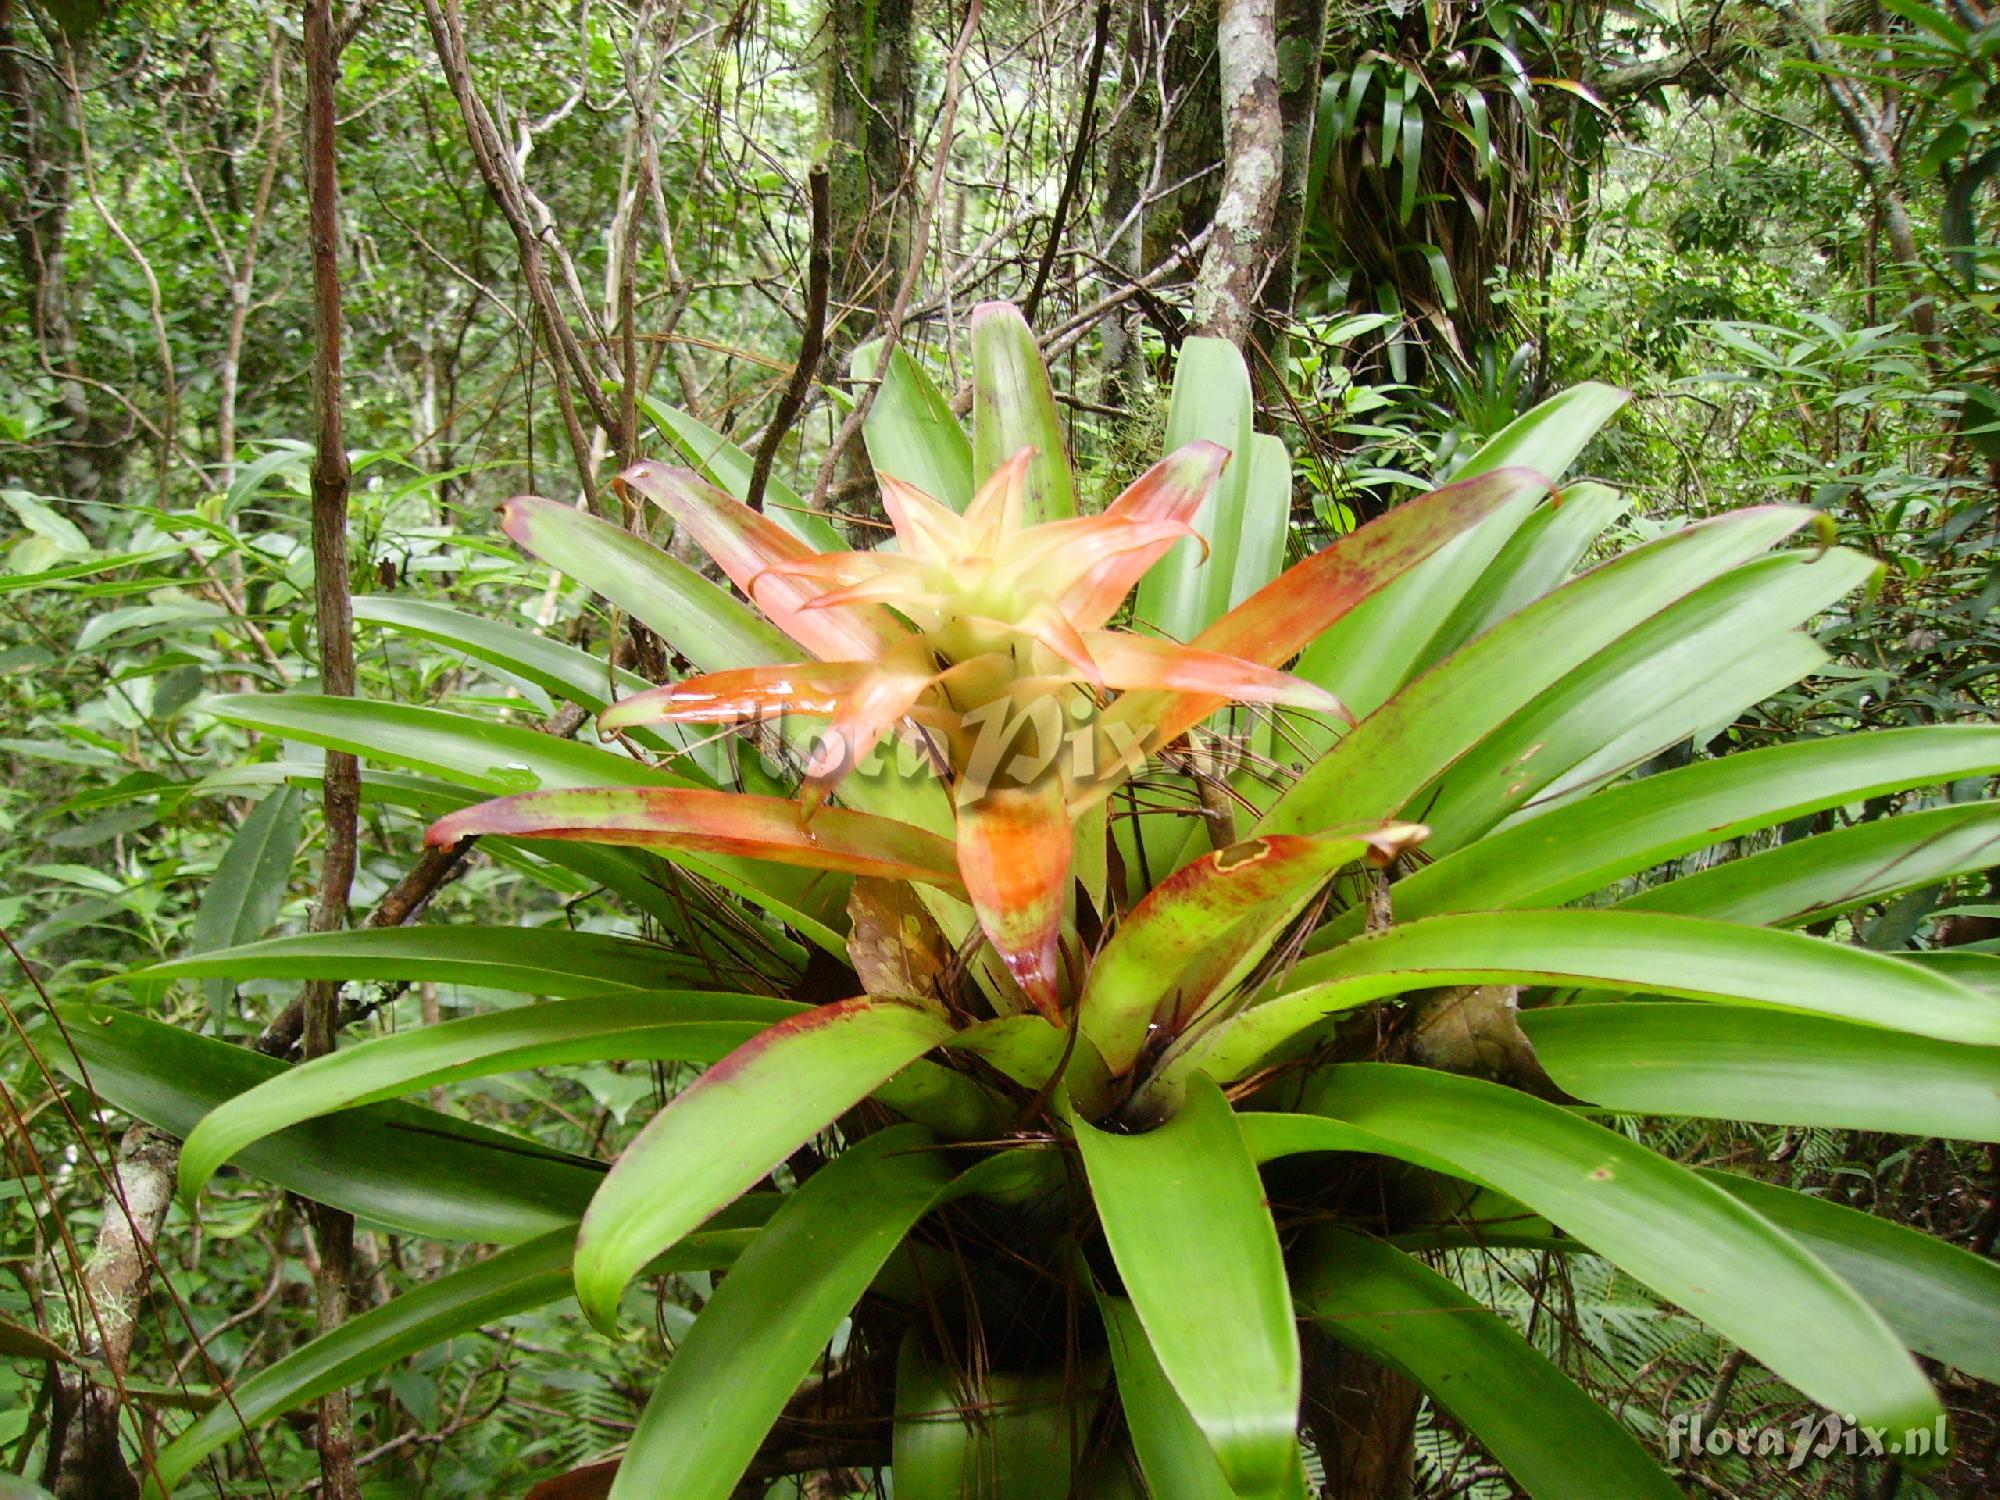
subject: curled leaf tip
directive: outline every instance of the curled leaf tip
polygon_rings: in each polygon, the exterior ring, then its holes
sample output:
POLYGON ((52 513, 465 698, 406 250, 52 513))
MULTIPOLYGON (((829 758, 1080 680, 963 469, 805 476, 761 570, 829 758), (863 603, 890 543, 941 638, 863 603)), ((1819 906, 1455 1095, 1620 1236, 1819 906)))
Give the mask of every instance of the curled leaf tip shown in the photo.
POLYGON ((1430 835, 1430 827, 1420 823, 1391 823, 1361 835, 1370 848, 1369 860, 1378 867, 1385 867, 1401 854, 1426 840, 1430 835))
POLYGON ((439 819, 429 826, 424 835, 424 842, 427 847, 442 848, 454 845, 467 835, 460 830, 465 819, 464 810, 439 819))

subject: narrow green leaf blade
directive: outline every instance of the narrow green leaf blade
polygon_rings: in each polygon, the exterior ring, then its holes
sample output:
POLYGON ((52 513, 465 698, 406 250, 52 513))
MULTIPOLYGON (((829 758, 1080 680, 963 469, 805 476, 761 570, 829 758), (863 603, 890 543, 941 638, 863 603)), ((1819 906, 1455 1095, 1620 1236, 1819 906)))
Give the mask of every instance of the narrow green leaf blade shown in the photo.
POLYGON ((1235 1493, 1207 1441, 1163 1371, 1130 1301, 1100 1293, 1097 1301, 1106 1328, 1126 1422, 1152 1500, 1234 1500, 1235 1493))
POLYGON ((1455 479, 1514 466, 1531 468, 1554 480, 1560 480, 1591 440, 1631 398, 1631 393, 1602 383, 1586 381, 1550 397, 1488 439, 1454 475, 1455 479))
POLYGON ((1793 924, 1833 916, 1893 895, 2000 865, 2000 803, 1957 804, 1856 824, 1715 866, 1643 891, 1618 903, 1620 909, 1663 911, 1759 925, 1793 924))
POLYGON ((1427 651, 1432 660, 1440 659, 1510 615, 1561 585, 1628 504, 1621 493, 1601 484, 1583 482, 1564 487, 1551 503, 1533 512, 1513 534, 1430 642, 1427 651))
POLYGON ((610 1500, 727 1500, 790 1395, 821 1355, 836 1328, 913 1225, 946 1190, 949 1180, 942 1158, 919 1127, 896 1127, 849 1147, 790 1196, 725 1277, 681 1342, 634 1431, 613 1483, 610 1500))
POLYGON ((368 760, 410 767, 493 796, 538 789, 601 786, 686 786, 688 781, 620 754, 524 728, 439 709, 361 699, 290 693, 219 696, 203 705, 219 720, 287 739, 351 753, 368 760))
POLYGON ((771 1027, 709 1070, 661 1110, 624 1152, 592 1201, 580 1232, 575 1274, 580 1304, 595 1324, 610 1329, 623 1288, 645 1263, 754 1184, 804 1141, 949 1035, 952 1027, 942 1014, 897 1000, 855 999, 818 1007, 771 1027))
POLYGON ((203 1119, 184 1144, 179 1167, 181 1193, 191 1199, 219 1166, 253 1142, 307 1119, 433 1087, 525 1068, 605 1060, 715 1062, 767 1025, 805 1009, 801 1004, 766 996, 667 991, 641 994, 612 994, 475 1015, 370 1039, 294 1067, 265 1084, 230 1099, 203 1119))
POLYGON ((699 961, 644 941, 552 927, 439 926, 374 928, 282 937, 162 963, 133 972, 148 979, 230 978, 421 981, 484 986, 533 995, 568 997, 658 988, 663 979, 699 979, 707 971, 699 961))
MULTIPOLYGON (((738 445, 680 409, 641 394, 638 405, 697 471, 719 488, 740 501, 747 499, 755 459, 738 445)), ((847 544, 826 515, 812 510, 795 491, 774 474, 767 477, 763 506, 772 519, 819 552, 843 550, 847 544)))
POLYGON ((1256 1168, 1228 1101, 1214 1084, 1198 1079, 1173 1118, 1143 1135, 1113 1135, 1076 1118, 1076 1137, 1110 1250, 1159 1363, 1238 1492, 1258 1493, 1281 1485, 1297 1460, 1295 1432, 1300 1394, 1299 1349, 1281 1250, 1256 1168), (1216 1306, 1231 1309, 1228 1317, 1214 1316, 1216 1306))
POLYGON ((1520 1018, 1542 1064, 1562 1088, 1580 1099, 1619 1112, 1703 1117, 2000 1142, 2000 1047, 1973 1047, 1796 1014, 1701 1005, 1613 1003, 1529 1011, 1520 1018))
MULTIPOLYGON (((603 1176, 601 1165, 424 1109, 396 1102, 375 1105, 296 1126, 245 1149, 238 1164, 245 1172, 393 1231, 435 1239, 505 1244, 523 1241, 577 1221, 603 1176)), ((172 1135, 187 1138, 201 1119, 229 1099, 288 1071, 284 1064, 241 1047, 194 1035, 174 1026, 104 1007, 61 1006, 64 1029, 77 1048, 72 1056, 51 1024, 38 1029, 37 1042, 54 1064, 114 1106, 172 1135)))
POLYGON ((1191 442, 1209 441, 1228 451, 1230 460, 1191 521, 1198 538, 1183 538, 1140 582, 1134 606, 1137 618, 1173 641, 1190 641, 1229 608, 1245 517, 1253 412, 1248 370, 1235 344, 1221 338, 1193 337, 1182 343, 1169 405, 1163 451, 1171 453, 1191 442))
POLYGON ((1194 1064, 1219 1079, 1239 1077, 1275 1048, 1329 1014, 1392 994, 1445 985, 1502 983, 1557 984, 1715 1000, 1810 1013, 1975 1045, 2000 1045, 2000 1001, 1949 977, 1885 955, 1800 934, 1662 914, 1581 909, 1464 913, 1399 924, 1303 961, 1289 973, 1284 992, 1260 1001, 1189 1046, 1169 1067, 1169 1076, 1194 1064))
MULTIPOLYGON (((904 349, 895 350, 863 426, 863 437, 874 469, 904 481, 956 511, 964 511, 975 489, 972 447, 948 403, 924 369, 904 349)), ((857 349, 854 365, 858 378, 871 378, 878 369, 879 344, 857 349)))
POLYGON ((1037 452, 1028 469, 1024 522, 1032 525, 1076 515, 1075 494, 1063 429, 1056 410, 1049 378, 1034 337, 1018 309, 1008 302, 987 302, 975 308, 970 319, 974 396, 973 419, 973 478, 980 484, 1023 447, 1037 452))
POLYGON ((1606 563, 1521 611, 1405 687, 1308 770, 1267 814, 1258 832, 1292 832, 1393 816, 1426 784, 1537 695, 1631 629, 1720 574, 1764 551, 1805 523, 1811 513, 1792 507, 1757 507, 1702 522, 1606 563))
POLYGON ((1457 848, 1531 802, 1577 780, 1592 780, 1592 766, 1613 772, 1644 759, 1719 717, 1733 717, 1741 705, 1735 667, 1749 669, 1747 692, 1761 699, 1826 660, 1819 647, 1791 631, 1863 584, 1881 565, 1856 553, 1837 550, 1817 555, 1794 553, 1756 559, 1721 576, 1666 607, 1562 677, 1464 754, 1420 800, 1436 850, 1457 848))
POLYGON ((1912 1349, 1987 1381, 2000 1381, 2000 1264, 1912 1228, 1819 1198, 1727 1172, 1705 1170, 1700 1175, 1734 1196, 1812 1251, 1877 1309, 1912 1349))
MULTIPOLYGON (((263 798, 246 818, 215 869, 189 931, 189 954, 209 952, 251 942, 264 936, 278 917, 300 841, 302 798, 296 787, 281 787, 263 798)), ((214 1030, 221 1036, 234 985, 220 977, 204 984, 214 1030)))
POLYGON ((1453 851, 1395 885, 1398 918, 1511 906, 1558 905, 1673 857, 1816 811, 1906 788, 2000 772, 2000 727, 1965 725, 1894 729, 1796 742, 1735 754, 1622 784, 1489 835, 1464 851, 1453 851))
POLYGON ((797 653, 781 632, 750 607, 656 547, 581 510, 536 497, 522 496, 506 502, 501 519, 506 533, 537 558, 578 581, 653 630, 703 672, 791 660, 797 653))
POLYGON ((1681 1492, 1628 1430, 1506 1322, 1443 1276, 1389 1245, 1331 1227, 1317 1231, 1300 1254, 1295 1281, 1301 1310, 1339 1340, 1408 1375, 1478 1439, 1530 1496, 1561 1500, 1584 1495, 1616 1495, 1622 1500, 1677 1500, 1681 1492))
POLYGON ((952 845, 940 836, 892 819, 838 808, 821 809, 806 822, 806 810, 793 799, 693 788, 604 787, 542 791, 497 799, 451 814, 432 827, 426 842, 447 846, 465 837, 495 833, 518 838, 552 838, 726 856, 892 880, 918 881, 952 890, 962 889, 952 845))
MULTIPOLYGON (((1307 1089, 1309 1108, 1380 1142, 1375 1150, 1493 1187, 1521 1201, 1738 1344, 1815 1401, 1867 1423, 1897 1430, 1930 1425, 1941 1411, 1934 1392, 1887 1325, 1849 1286, 1803 1248, 1712 1184, 1616 1133, 1530 1096, 1484 1081, 1398 1065, 1360 1064, 1327 1068, 1307 1089)), ((1336 1131, 1329 1149, 1354 1149, 1350 1133, 1336 1131)))
POLYGON ((1115 1076, 1127 1071, 1160 1027, 1171 1035, 1238 979, 1276 931, 1298 913, 1335 871, 1377 849, 1394 853, 1417 832, 1413 825, 1391 825, 1380 829, 1248 840, 1198 858, 1163 880, 1132 910, 1094 959, 1080 1001, 1082 1035, 1094 1044, 1115 1076))
MULTIPOLYGON (((563 642, 434 601, 394 596, 361 596, 352 600, 355 622, 375 625, 452 648, 537 686, 551 695, 597 713, 617 697, 633 696, 654 686, 644 678, 563 642)), ((665 750, 680 750, 693 738, 678 725, 655 728, 636 727, 626 732, 642 743, 665 750)), ((685 775, 689 762, 683 759, 679 769, 685 775)))

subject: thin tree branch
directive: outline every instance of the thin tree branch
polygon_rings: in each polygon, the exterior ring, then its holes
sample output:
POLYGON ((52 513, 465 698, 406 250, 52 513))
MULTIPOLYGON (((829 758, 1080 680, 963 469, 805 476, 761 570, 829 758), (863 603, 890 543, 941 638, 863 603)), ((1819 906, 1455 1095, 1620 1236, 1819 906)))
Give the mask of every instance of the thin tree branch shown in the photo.
POLYGON ((1069 212, 1094 140, 1094 126, 1100 74, 1110 26, 1112 0, 1098 0, 1092 47, 1086 67, 1085 91, 1078 130, 1053 216, 1045 248, 1023 308, 1023 317, 1032 329, 1044 290, 1060 250, 1069 212))
POLYGON ((801 412, 824 347, 831 260, 830 248, 831 214, 829 172, 823 163, 815 163, 807 174, 810 221, 807 298, 802 342, 790 379, 757 451, 745 500, 750 508, 761 511, 777 449, 801 412))
MULTIPOLYGON (((313 269, 314 340, 311 384, 317 431, 310 481, 315 594, 322 693, 352 698, 356 682, 348 572, 348 502, 350 477, 342 419, 341 304, 334 92, 338 66, 338 43, 331 0, 306 0, 304 22, 306 77, 306 169, 309 245, 313 269)), ((359 794, 358 762, 350 753, 327 752, 322 797, 326 844, 309 930, 330 933, 345 927, 357 853, 359 794)), ((313 1205, 312 1220, 320 1253, 315 1275, 318 1331, 325 1336, 348 1318, 353 1246, 353 1217, 323 1205, 313 1205)), ((342 1388, 319 1398, 315 1432, 325 1494, 336 1500, 359 1500, 348 1393, 342 1388)), ((334 1049, 338 984, 317 980, 305 990, 303 1048, 308 1059, 334 1049)))

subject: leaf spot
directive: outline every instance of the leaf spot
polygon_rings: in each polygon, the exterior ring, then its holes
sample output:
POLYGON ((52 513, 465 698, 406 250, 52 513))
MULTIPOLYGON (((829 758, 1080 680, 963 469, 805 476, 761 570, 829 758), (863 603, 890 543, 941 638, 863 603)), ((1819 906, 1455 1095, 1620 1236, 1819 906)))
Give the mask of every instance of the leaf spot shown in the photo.
POLYGON ((1266 859, 1272 852, 1271 842, 1266 839, 1252 839, 1233 845, 1217 854, 1214 868, 1219 873, 1230 873, 1242 867, 1266 859))

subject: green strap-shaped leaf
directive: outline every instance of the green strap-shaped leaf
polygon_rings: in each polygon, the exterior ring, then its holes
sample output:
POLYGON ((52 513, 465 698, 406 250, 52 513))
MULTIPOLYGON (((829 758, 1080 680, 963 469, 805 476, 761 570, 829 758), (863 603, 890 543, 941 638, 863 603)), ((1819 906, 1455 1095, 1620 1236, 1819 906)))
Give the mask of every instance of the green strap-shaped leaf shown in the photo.
POLYGON ((1597 433, 1632 397, 1628 391, 1597 382, 1584 382, 1551 396, 1492 436, 1453 475, 1456 480, 1509 467, 1533 468, 1552 480, 1560 480, 1597 433))
MULTIPOLYGON (((646 415, 701 475, 738 500, 746 500, 754 469, 754 459, 738 445, 680 409, 641 394, 637 402, 646 415)), ((812 510, 794 490, 772 473, 765 482, 764 509, 773 520, 819 552, 845 550, 847 543, 826 515, 812 510)))
MULTIPOLYGON (((1400 577, 1491 516, 1534 501, 1544 492, 1538 477, 1521 470, 1508 470, 1440 490, 1403 504, 1297 564, 1203 631, 1193 646, 1278 667, 1400 577)), ((1094 772, 1073 794, 1080 803, 1109 794, 1129 774, 1132 749, 1156 750, 1226 705, 1228 698, 1189 692, 1124 692, 1094 723, 1096 737, 1085 762, 1094 772)))
POLYGON ((715 1062, 767 1025, 805 1008, 800 1004, 771 997, 670 991, 559 1001, 462 1018, 370 1039, 293 1067, 264 1084, 232 1098, 202 1120, 183 1146, 179 1167, 180 1193, 190 1201, 219 1166, 250 1144, 301 1121, 428 1088, 525 1068, 607 1060, 715 1062))
POLYGON ((1272 582, 1283 571, 1292 508, 1292 474, 1290 452, 1280 437, 1254 432, 1249 439, 1243 507, 1243 524, 1229 598, 1219 614, 1244 602, 1272 582))
MULTIPOLYGON (((690 907, 683 893, 673 890, 671 873, 663 860, 647 851, 553 841, 537 846, 496 838, 483 845, 486 855, 571 900, 609 890, 652 918, 665 937, 684 936, 689 928, 690 907)), ((363 769, 360 789, 364 805, 404 808, 426 819, 434 819, 480 801, 478 794, 438 780, 405 773, 363 769)), ((240 765, 205 776, 195 789, 200 793, 227 793, 242 788, 289 784, 314 788, 322 781, 323 765, 317 762, 287 761, 240 765)), ((770 924, 758 936, 768 950, 773 972, 794 972, 805 963, 805 951, 770 924)), ((819 942, 844 953, 844 938, 804 913, 785 906, 784 917, 819 942)), ((765 895, 765 904, 775 904, 776 897, 765 895)))
MULTIPOLYGON (((372 624, 452 648, 539 687, 553 697, 574 703, 594 713, 618 697, 630 696, 654 686, 644 678, 558 640, 433 601, 393 596, 360 596, 352 600, 355 622, 372 624)), ((676 753, 698 738, 684 726, 667 725, 627 730, 637 742, 676 753)), ((681 775, 689 772, 692 756, 676 763, 681 775)))
MULTIPOLYGON (((645 765, 626 756, 530 730, 435 709, 301 694, 239 696, 210 700, 210 711, 225 721, 378 761, 411 766, 490 795, 606 787, 703 789, 687 778, 645 765)), ((823 913, 808 884, 763 862, 745 861, 726 854, 672 852, 672 861, 774 910, 822 945, 838 941, 827 919, 844 904, 836 899, 833 913, 823 913)), ((885 777, 874 785, 891 794, 914 788, 907 782, 885 777)))
POLYGON ((950 1179, 942 1156, 918 1127, 896 1127, 849 1147, 790 1196, 716 1289, 675 1352, 629 1441, 611 1490, 612 1500, 727 1500, 792 1391, 811 1370, 840 1323, 910 1229, 946 1191, 950 1179))
POLYGON ((836 808, 821 810, 807 823, 802 807, 792 799, 706 789, 609 787, 532 792, 492 800, 442 818, 426 837, 431 844, 449 844, 463 837, 493 833, 522 838, 559 838, 776 863, 891 880, 918 881, 955 890, 962 888, 951 844, 933 833, 892 819, 836 808))
POLYGON ((1912 1349, 1987 1381, 2000 1380, 2000 1264, 1901 1224, 1799 1192, 1722 1171, 1702 1171, 1702 1176, 1731 1194, 1811 1250, 1874 1306, 1912 1349))
POLYGON ((1037 455, 1028 468, 1024 522, 1030 525, 1068 518, 1076 514, 1075 494, 1062 425, 1056 411, 1049 378, 1034 337, 1018 309, 1008 302, 988 302, 975 307, 970 320, 974 399, 972 452, 974 482, 981 483, 1022 448, 1034 448, 1037 455))
POLYGON ((1532 1011, 1520 1018, 1542 1064, 1563 1089, 1581 1099, 1622 1113, 1677 1115, 1890 1132, 2000 1142, 2000 1047, 1974 1047, 1789 1013, 1681 1004, 1593 1004, 1532 1011))
POLYGON ((1426 652, 1431 660, 1442 659, 1460 646, 1564 583, 1603 533, 1629 505, 1621 493, 1601 484, 1585 482, 1565 486, 1553 502, 1533 512, 1514 533, 1430 642, 1426 652))
MULTIPOLYGON (((1356 715, 1368 717, 1415 673, 1439 621, 1481 576, 1516 530, 1545 502, 1547 490, 1540 485, 1516 485, 1502 506, 1450 539, 1432 555, 1360 603, 1306 647, 1294 669, 1302 677, 1332 691, 1356 715)), ((1314 753, 1324 752, 1337 738, 1331 728, 1323 727, 1306 741, 1314 753)))
POLYGON ((204 707, 217 719, 281 737, 355 754, 369 760, 414 768, 492 796, 540 789, 604 786, 690 786, 688 779, 644 765, 630 757, 533 730, 428 707, 298 693, 224 696, 206 700, 204 707))
MULTIPOLYGON (((208 884, 189 932, 189 953, 209 952, 255 941, 269 931, 283 902, 301 834, 301 795, 289 785, 272 792, 257 804, 233 837, 208 884)), ((204 984, 214 1029, 221 1036, 234 985, 219 977, 204 984)))
POLYGON ((1534 810, 1575 800, 1604 784, 1644 765, 1662 752, 1691 739, 1702 746, 1752 708, 1823 670, 1832 658, 1814 639, 1801 631, 1784 631, 1766 639, 1763 648, 1721 663, 1710 676, 1689 679, 1684 694, 1640 718, 1561 775, 1534 799, 1534 810))
POLYGON ((1326 1068, 1307 1089, 1306 1105, 1339 1127, 1316 1140, 1309 1116, 1246 1116, 1246 1132, 1264 1136, 1258 1150, 1369 1149, 1493 1187, 1517 1199, 1741 1346, 1816 1402, 1869 1424, 1901 1429, 1929 1425, 1941 1410, 1927 1381, 1887 1325, 1851 1288, 1803 1248, 1719 1188, 1612 1131, 1527 1095, 1484 1081, 1399 1065, 1361 1064, 1326 1068))
POLYGON ((1098 1306, 1106 1328, 1126 1422, 1152 1500, 1233 1500, 1236 1493, 1223 1473, 1210 1446, 1160 1366, 1142 1325, 1128 1300, 1099 1293, 1098 1306))
POLYGON ((1389 1245, 1331 1227, 1317 1231, 1296 1257, 1295 1286, 1301 1311, 1337 1339, 1407 1374, 1467 1429, 1531 1496, 1559 1500, 1588 1495, 1618 1496, 1622 1500, 1677 1500, 1681 1492, 1622 1424, 1501 1318, 1443 1276, 1389 1245))
POLYGON ((1485 831, 1608 750, 1610 772, 1676 743, 1716 712, 1732 716, 1741 706, 1726 675, 1741 663, 1754 674, 1744 690, 1762 698, 1824 661, 1824 654, 1808 640, 1786 634, 1864 583, 1881 565, 1856 553, 1837 551, 1823 555, 1786 554, 1753 560, 1680 599, 1570 672, 1459 759, 1420 803, 1436 849, 1451 850, 1485 831), (1731 691, 1726 701, 1712 706, 1702 701, 1719 681, 1731 691), (1789 640, 1796 652, 1773 649, 1789 640))
POLYGON ((1388 995, 1451 984, 1549 983, 1727 1001, 1837 1017, 1871 1026, 1981 1045, 2000 1045, 2000 1002, 1964 984, 1891 957, 1795 933, 1662 914, 1595 910, 1462 913, 1403 923, 1300 962, 1285 979, 1286 991, 1261 1001, 1171 1054, 1163 1074, 1169 1080, 1197 1066, 1218 1079, 1240 1077, 1276 1048, 1328 1015, 1388 995))
MULTIPOLYGON (((230 1401, 218 1404, 159 1453, 156 1468, 161 1484, 170 1488, 212 1451, 281 1414, 451 1338, 568 1297, 574 1229, 565 1227, 424 1284, 364 1313, 232 1386, 230 1401)), ((651 1268, 658 1275, 726 1268, 757 1235, 755 1224, 770 1208, 769 1194, 748 1214, 742 1205, 685 1241, 651 1268)))
MULTIPOLYGON (((576 1222, 603 1177, 601 1165, 413 1105, 380 1104, 301 1124, 246 1148, 237 1163, 244 1172, 393 1231, 437 1239, 510 1245, 576 1222)), ((37 1044, 53 1064, 117 1108, 177 1137, 187 1138, 201 1119, 229 1099, 286 1072, 278 1060, 126 1012, 68 1004, 59 1013, 77 1052, 72 1056, 52 1023, 36 1030, 37 1044)))
MULTIPOLYGON (((874 469, 902 480, 956 511, 964 511, 975 490, 971 445, 948 403, 924 369, 904 349, 896 349, 863 425, 863 438, 874 469)), ((879 344, 870 343, 857 350, 853 363, 857 378, 873 378, 879 361, 879 344)))
MULTIPOLYGON (((1733 755, 1642 778, 1498 831, 1411 874, 1393 887, 1395 912, 1403 920, 1454 911, 1563 903, 1671 858, 1812 812, 1905 788, 2000 772, 2000 727, 1939 726, 1886 730, 1795 742, 1733 755)), ((1359 930, 1358 914, 1345 930, 1359 930)))
POLYGON ((1417 791, 1543 691, 1654 614, 1795 531, 1812 513, 1792 507, 1755 507, 1691 526, 1594 569, 1505 621, 1402 689, 1307 771, 1267 814, 1258 832, 1303 832, 1340 823, 1394 816, 1417 791))
POLYGON ((655 1116, 621 1156, 591 1202, 580 1233, 575 1273, 579 1302, 594 1324, 611 1329, 624 1287, 644 1264, 758 1181, 801 1144, 952 1033, 943 1013, 893 999, 855 999, 818 1007, 769 1028, 714 1066, 655 1116))
POLYGON ((1169 1037, 1238 979, 1335 871, 1377 848, 1398 849, 1397 828, 1351 832, 1247 840, 1198 858, 1160 883, 1132 910, 1094 960, 1079 1003, 1081 1033, 1094 1043, 1113 1074, 1125 1073, 1161 1027, 1169 1037))
POLYGON ((1953 805, 1866 822, 1783 845, 1659 885, 1619 902, 1620 909, 1664 911, 1760 925, 1790 924, 1832 916, 1893 895, 2000 865, 2000 804, 1988 802, 1953 805))
POLYGON ((578 581, 660 635, 702 673, 794 659, 796 651, 777 628, 745 604, 666 553, 626 531, 572 507, 524 495, 503 506, 503 526, 509 536, 542 561, 578 581))
MULTIPOLYGON (((1415 671, 1443 656, 1454 610, 1500 562, 1506 546, 1542 503, 1541 491, 1518 496, 1506 508, 1471 529, 1336 625, 1308 650, 1298 666, 1299 674, 1336 692, 1352 711, 1365 716, 1389 698, 1415 671)), ((1629 398, 1626 392, 1589 382, 1558 394, 1513 422, 1485 444, 1453 476, 1454 483, 1510 468, 1529 469, 1555 484, 1593 436, 1629 398)), ((1310 743, 1322 750, 1331 740, 1323 733, 1310 743)))
POLYGON ((1966 951, 1962 949, 1942 949, 1901 953, 1896 957, 1932 972, 1943 974, 1963 984, 2000 999, 2000 955, 1966 951))
POLYGON ((552 927, 439 926, 374 928, 274 938, 215 953, 188 956, 134 972, 150 979, 201 978, 435 982, 489 987, 533 995, 568 997, 659 988, 663 981, 702 979, 706 968, 697 960, 640 940, 552 927))
POLYGON ((1296 1426, 1300 1389, 1299 1349, 1281 1251, 1258 1174, 1228 1101, 1212 1082, 1195 1080, 1175 1117, 1142 1135, 1113 1135, 1075 1117, 1076 1138, 1109 1248, 1157 1360, 1239 1493, 1258 1494, 1280 1487, 1296 1462, 1296 1426))
MULTIPOLYGON (((1241 352, 1228 340, 1195 336, 1182 344, 1169 405, 1163 451, 1170 453, 1195 440, 1213 441, 1232 456, 1191 522, 1199 539, 1184 538, 1141 579, 1134 602, 1135 618, 1173 640, 1190 641, 1231 606, 1236 561, 1245 524, 1267 519, 1246 516, 1253 412, 1249 376, 1241 352)), ((1280 527, 1288 520, 1289 493, 1287 489, 1280 527)))

